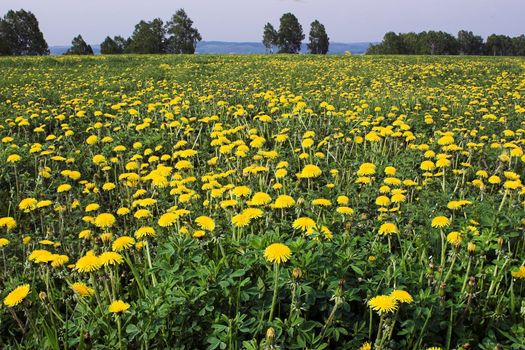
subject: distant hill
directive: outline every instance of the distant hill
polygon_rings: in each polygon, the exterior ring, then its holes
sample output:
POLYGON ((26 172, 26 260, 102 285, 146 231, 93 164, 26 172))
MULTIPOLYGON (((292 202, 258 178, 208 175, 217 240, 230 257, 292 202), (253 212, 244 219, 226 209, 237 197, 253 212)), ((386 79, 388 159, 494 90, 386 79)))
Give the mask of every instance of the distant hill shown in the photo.
MULTIPOLYGON (((234 42, 212 41, 200 41, 197 46, 196 53, 201 54, 263 54, 267 52, 261 42, 234 42)), ((349 51, 353 54, 363 54, 370 44, 375 44, 368 42, 357 42, 355 43, 330 43, 329 54, 343 54, 347 51, 349 51)), ((50 49, 51 55, 61 55, 65 53, 70 46, 51 46, 50 49)), ((95 54, 100 54, 100 45, 91 45, 95 54)), ((302 54, 307 52, 306 44, 303 44, 301 50, 302 54)))

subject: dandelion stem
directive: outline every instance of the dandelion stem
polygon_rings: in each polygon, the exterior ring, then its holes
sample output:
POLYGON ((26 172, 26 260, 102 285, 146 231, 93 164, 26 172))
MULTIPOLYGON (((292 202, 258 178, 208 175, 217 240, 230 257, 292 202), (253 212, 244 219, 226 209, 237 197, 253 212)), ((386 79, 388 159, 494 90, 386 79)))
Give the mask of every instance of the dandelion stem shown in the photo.
POLYGON ((279 277, 279 265, 278 263, 274 263, 274 288, 272 302, 269 317, 269 322, 272 322, 273 318, 274 310, 276 302, 277 296, 279 277))

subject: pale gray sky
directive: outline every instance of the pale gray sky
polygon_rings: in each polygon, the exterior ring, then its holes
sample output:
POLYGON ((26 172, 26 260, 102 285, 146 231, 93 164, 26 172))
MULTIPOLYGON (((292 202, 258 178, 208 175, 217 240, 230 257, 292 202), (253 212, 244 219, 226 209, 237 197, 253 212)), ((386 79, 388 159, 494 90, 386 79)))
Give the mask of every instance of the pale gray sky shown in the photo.
POLYGON ((442 30, 455 34, 460 29, 467 29, 485 37, 492 33, 505 34, 513 36, 525 33, 525 0, 250 0, 0 0, 0 11, 2 15, 10 9, 26 9, 36 14, 45 37, 50 45, 69 45, 74 36, 81 34, 88 43, 98 44, 108 35, 130 36, 135 24, 142 19, 149 20, 159 17, 166 21, 178 8, 184 8, 205 40, 238 41, 260 41, 264 24, 269 21, 277 28, 280 16, 286 12, 292 12, 297 16, 307 36, 310 24, 315 18, 325 25, 332 42, 379 41, 387 30, 399 32, 431 30, 442 30))

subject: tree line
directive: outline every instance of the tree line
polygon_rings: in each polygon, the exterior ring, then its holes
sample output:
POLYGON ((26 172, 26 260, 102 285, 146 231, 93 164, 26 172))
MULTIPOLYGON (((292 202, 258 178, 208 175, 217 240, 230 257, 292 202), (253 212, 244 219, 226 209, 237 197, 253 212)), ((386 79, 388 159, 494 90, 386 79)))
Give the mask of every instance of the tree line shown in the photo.
MULTIPOLYGON (((432 31, 401 33, 389 32, 385 34, 381 43, 368 47, 367 54, 465 55, 525 56, 525 35, 514 37, 492 34, 486 40, 470 31, 460 30, 456 37, 443 31, 432 31)), ((177 54, 194 54, 197 43, 203 39, 198 30, 193 26, 193 22, 183 9, 179 9, 165 24, 159 17, 149 21, 139 21, 129 39, 121 36, 107 37, 101 44, 101 54, 121 54, 125 53, 148 54, 172 53, 177 54)), ((35 15, 22 9, 18 11, 10 10, 0 20, 0 55, 48 55, 50 51, 35 15)), ((305 36, 303 29, 296 16, 291 13, 286 13, 281 16, 278 31, 270 22, 264 26, 262 42, 268 53, 299 53, 305 36)), ((330 40, 323 25, 316 19, 311 25, 307 47, 310 54, 326 54, 329 49, 330 40)), ((79 35, 72 40, 72 45, 65 54, 88 55, 94 54, 92 47, 79 35)))
MULTIPOLYGON (((159 18, 148 21, 140 21, 135 27, 131 36, 126 39, 121 36, 107 37, 101 44, 101 54, 121 54, 125 53, 146 54, 161 54, 165 53, 180 54, 194 54, 197 43, 203 39, 197 29, 193 27, 193 22, 183 9, 179 9, 166 24, 159 18)), ((23 10, 16 11, 10 10, 0 21, 0 55, 13 55, 17 56, 34 55, 48 55, 50 51, 42 33, 39 28, 38 20, 33 13, 23 10)), ((79 35, 72 39, 72 46, 67 50, 66 55, 90 55, 94 53, 92 47, 79 35)))
POLYGON ((393 32, 389 32, 385 34, 381 43, 369 47, 366 54, 407 54, 430 55, 479 55, 502 56, 525 56, 525 35, 514 37, 493 34, 489 36, 485 42, 481 36, 475 35, 472 31, 460 30, 456 37, 448 33, 441 31, 426 31, 418 33, 413 32, 397 34, 393 32))

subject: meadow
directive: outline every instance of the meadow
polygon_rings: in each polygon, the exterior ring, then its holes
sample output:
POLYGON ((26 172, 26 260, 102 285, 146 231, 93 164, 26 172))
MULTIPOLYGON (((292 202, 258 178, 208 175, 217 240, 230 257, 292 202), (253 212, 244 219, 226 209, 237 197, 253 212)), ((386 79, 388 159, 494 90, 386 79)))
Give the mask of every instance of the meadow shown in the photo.
POLYGON ((522 182, 525 166, 525 62, 524 58, 385 56, 161 56, 2 58, 0 64, 0 345, 2 349, 415 349, 525 349, 525 187, 522 182))

